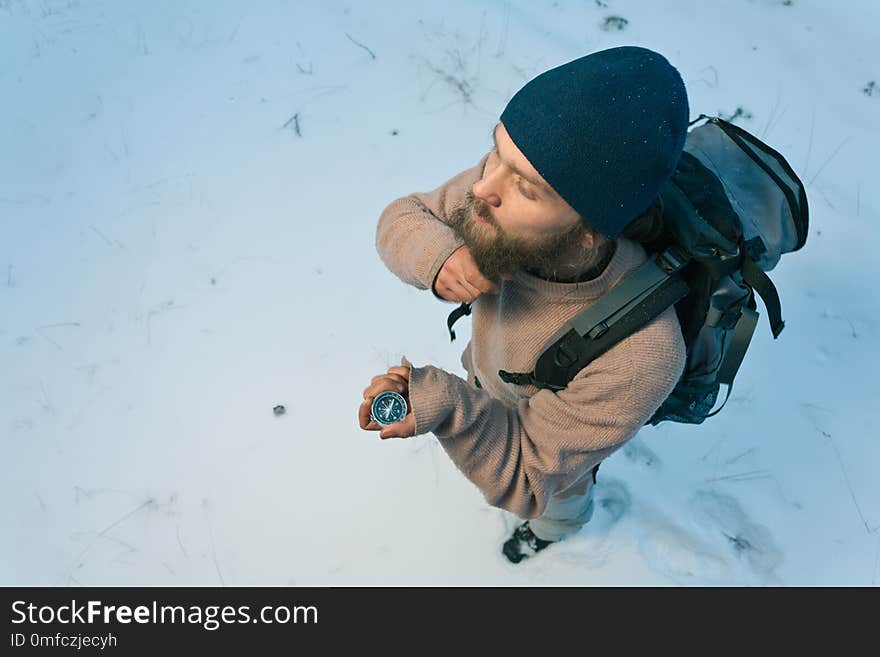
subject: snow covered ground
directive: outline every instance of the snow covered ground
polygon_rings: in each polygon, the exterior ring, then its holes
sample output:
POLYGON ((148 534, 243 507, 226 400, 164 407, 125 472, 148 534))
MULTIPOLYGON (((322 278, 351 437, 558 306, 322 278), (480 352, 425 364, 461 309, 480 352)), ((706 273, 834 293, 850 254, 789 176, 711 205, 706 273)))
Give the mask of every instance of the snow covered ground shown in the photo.
POLYGON ((880 150, 880 5, 870 0, 846 2, 738 0, 466 2, 284 2, 0 0, 0 585, 197 584, 396 585, 874 585, 880 584, 880 446, 876 405, 880 316, 877 287, 880 210, 876 157, 880 150), (692 115, 741 112, 735 121, 784 153, 808 187, 812 223, 806 248, 785 257, 770 275, 779 289, 787 328, 774 342, 764 312, 726 409, 701 426, 651 426, 602 466, 595 519, 579 535, 516 567, 505 562, 498 549, 516 518, 488 506, 429 435, 385 442, 357 427, 362 388, 405 355, 416 365, 432 364, 464 376, 458 356, 470 337, 469 319, 460 320, 450 344, 445 319, 453 306, 405 285, 383 267, 374 247, 376 220, 387 203, 406 193, 431 190, 489 150, 489 131, 511 95, 532 76, 589 52, 627 43, 659 50, 680 70, 688 88, 692 115))

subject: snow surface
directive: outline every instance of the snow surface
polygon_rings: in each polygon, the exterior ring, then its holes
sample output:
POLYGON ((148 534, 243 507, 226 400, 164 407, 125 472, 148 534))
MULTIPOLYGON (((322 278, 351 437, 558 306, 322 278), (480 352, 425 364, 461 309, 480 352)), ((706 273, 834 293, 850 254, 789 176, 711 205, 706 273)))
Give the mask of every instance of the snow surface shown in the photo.
POLYGON ((878 362, 878 154, 880 150, 880 3, 730 0, 502 2, 124 2, 0 0, 0 442, 1 585, 203 585, 875 585, 880 581, 880 446, 876 403, 878 362), (517 519, 488 505, 429 435, 387 442, 359 429, 356 416, 363 388, 405 354, 415 365, 432 364, 463 376, 459 356, 471 334, 468 318, 456 324, 458 339, 450 344, 445 319, 454 306, 406 285, 385 269, 374 248, 380 210, 399 195, 428 190, 476 162, 489 147, 490 130, 510 96, 532 76, 589 52, 627 43, 657 49, 679 68, 688 87, 692 115, 743 112, 736 122, 783 152, 808 186, 812 223, 806 248, 784 257, 771 275, 780 292, 787 329, 774 342, 764 313, 726 409, 699 427, 667 423, 646 429, 602 466, 595 519, 576 536, 515 567, 498 550, 517 519), (624 29, 602 29, 609 15, 627 19, 624 29))

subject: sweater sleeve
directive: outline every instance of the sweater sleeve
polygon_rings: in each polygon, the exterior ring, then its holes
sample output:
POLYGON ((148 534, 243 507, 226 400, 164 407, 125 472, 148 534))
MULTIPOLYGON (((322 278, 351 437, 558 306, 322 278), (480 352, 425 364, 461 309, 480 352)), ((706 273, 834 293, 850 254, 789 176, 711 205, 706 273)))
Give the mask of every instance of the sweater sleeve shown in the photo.
POLYGON ((378 222, 376 234, 376 247, 380 257, 390 271, 404 282, 420 289, 433 289, 433 284, 444 262, 463 242, 447 224, 453 210, 463 204, 466 193, 481 176, 487 159, 487 153, 477 165, 458 174, 433 191, 425 193, 414 193, 393 201, 383 211, 378 222))
POLYGON ((510 407, 456 376, 433 366, 415 367, 404 357, 401 364, 411 367, 409 393, 416 425, 416 435, 432 432, 460 471, 479 488, 488 503, 529 519, 541 515, 551 496, 562 493, 583 479, 587 472, 634 436, 674 388, 685 366, 685 346, 680 330, 667 311, 653 322, 624 340, 584 368, 563 391, 542 390, 510 407))

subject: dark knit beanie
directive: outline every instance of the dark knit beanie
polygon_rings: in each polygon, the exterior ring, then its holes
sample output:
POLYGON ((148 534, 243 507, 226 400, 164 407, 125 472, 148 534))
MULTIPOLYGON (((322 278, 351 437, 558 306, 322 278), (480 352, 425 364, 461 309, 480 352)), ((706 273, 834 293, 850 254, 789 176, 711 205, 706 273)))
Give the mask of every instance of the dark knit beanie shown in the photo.
POLYGON ((533 166, 561 197, 579 213, 585 222, 611 239, 617 238, 625 226, 649 206, 676 167, 684 145, 689 121, 689 110, 686 89, 679 73, 661 54, 639 47, 626 46, 595 52, 545 72, 529 82, 512 97, 500 118, 512 140, 533 166))

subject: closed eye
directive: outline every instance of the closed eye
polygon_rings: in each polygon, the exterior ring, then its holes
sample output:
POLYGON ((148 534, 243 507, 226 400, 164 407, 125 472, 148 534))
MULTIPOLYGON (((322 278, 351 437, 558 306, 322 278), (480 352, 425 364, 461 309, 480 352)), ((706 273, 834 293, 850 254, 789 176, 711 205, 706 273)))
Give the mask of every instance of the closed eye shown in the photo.
MULTIPOLYGON (((538 200, 538 196, 527 186, 525 180, 514 172, 516 176, 516 182, 517 190, 526 198, 530 200, 538 200)), ((489 160, 496 158, 500 160, 500 155, 498 154, 497 147, 494 147, 490 153, 489 160)))
POLYGON ((522 195, 526 198, 530 200, 537 200, 537 197, 529 190, 524 186, 521 180, 517 184, 518 189, 522 195))

